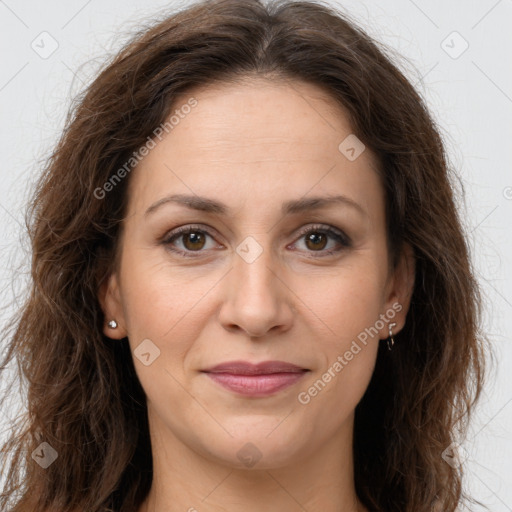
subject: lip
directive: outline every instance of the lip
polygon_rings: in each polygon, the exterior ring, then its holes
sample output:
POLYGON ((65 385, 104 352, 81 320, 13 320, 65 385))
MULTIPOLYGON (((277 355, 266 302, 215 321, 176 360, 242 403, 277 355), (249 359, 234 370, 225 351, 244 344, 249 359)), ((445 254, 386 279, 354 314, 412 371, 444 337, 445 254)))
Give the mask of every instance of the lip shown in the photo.
POLYGON ((282 361, 266 361, 256 364, 244 361, 230 361, 215 366, 206 370, 202 370, 207 376, 220 385, 229 390, 238 394, 247 396, 260 397, 272 395, 298 382, 309 370, 293 364, 282 361))

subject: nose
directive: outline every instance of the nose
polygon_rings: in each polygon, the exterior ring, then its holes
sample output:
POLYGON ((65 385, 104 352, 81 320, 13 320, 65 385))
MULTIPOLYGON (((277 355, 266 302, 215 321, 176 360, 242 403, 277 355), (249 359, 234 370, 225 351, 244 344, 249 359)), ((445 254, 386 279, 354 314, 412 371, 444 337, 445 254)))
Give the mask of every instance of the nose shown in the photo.
POLYGON ((262 337, 271 331, 278 332, 287 330, 292 326, 293 316, 292 293, 280 275, 278 266, 272 257, 270 249, 264 248, 260 255, 253 261, 240 256, 237 252, 233 258, 233 267, 223 281, 223 296, 224 300, 219 315, 219 320, 225 329, 231 331, 241 330, 251 337, 262 337))

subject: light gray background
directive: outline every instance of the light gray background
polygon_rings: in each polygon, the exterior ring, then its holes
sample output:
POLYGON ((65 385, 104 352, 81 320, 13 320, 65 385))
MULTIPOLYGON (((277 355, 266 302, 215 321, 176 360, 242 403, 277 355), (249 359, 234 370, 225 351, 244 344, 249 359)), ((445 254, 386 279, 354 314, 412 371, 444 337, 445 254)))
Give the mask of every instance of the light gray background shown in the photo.
MULTIPOLYGON (((451 1, 401 0, 367 1, 331 0, 353 16, 368 33, 406 57, 410 64, 399 64, 429 103, 443 133, 452 163, 462 175, 466 192, 465 217, 479 278, 486 298, 485 327, 494 345, 498 365, 493 367, 467 442, 467 470, 466 489, 494 512, 512 511, 512 346, 512 244, 511 240, 512 196, 512 68, 512 0, 451 1)), ((1 58, 0 77, 1 137, 0 198, 1 304, 9 304, 24 282, 30 261, 25 242, 21 243, 24 204, 43 160, 49 153, 62 129, 71 98, 89 82, 107 54, 120 48, 130 31, 136 29, 166 8, 174 10, 187 3, 146 0, 143 5, 135 0, 45 0, 0 0, 0 38, 1 58), (59 45, 51 55, 52 45, 59 45)), ((1 324, 13 308, 12 304, 2 311, 1 324)))

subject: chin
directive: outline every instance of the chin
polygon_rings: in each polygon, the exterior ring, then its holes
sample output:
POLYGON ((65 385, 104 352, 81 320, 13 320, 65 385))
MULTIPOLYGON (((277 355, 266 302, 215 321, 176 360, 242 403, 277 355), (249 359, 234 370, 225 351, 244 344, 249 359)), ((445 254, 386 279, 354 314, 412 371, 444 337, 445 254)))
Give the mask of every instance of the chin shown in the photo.
POLYGON ((257 426, 250 424, 250 418, 238 424, 234 431, 232 424, 225 427, 233 437, 227 435, 212 436, 211 430, 205 437, 210 444, 203 444, 202 450, 208 459, 235 469, 259 470, 280 468, 297 462, 303 457, 308 449, 307 439, 299 439, 300 426, 294 433, 289 424, 285 427, 282 418, 277 422, 273 419, 265 423, 260 420, 257 426))

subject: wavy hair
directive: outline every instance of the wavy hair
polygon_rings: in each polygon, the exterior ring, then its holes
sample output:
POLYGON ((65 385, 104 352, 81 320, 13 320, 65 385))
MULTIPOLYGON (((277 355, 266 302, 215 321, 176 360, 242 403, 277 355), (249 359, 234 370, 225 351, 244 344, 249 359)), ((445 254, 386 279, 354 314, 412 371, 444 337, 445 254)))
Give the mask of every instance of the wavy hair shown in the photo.
POLYGON ((466 496, 462 490, 463 468, 443 461, 442 452, 467 431, 468 421, 484 384, 485 340, 480 328, 482 302, 462 221, 455 200, 455 182, 440 132, 420 95, 381 46, 341 12, 319 1, 206 0, 169 14, 134 35, 98 72, 96 79, 74 100, 62 134, 45 166, 27 210, 26 219, 32 254, 30 291, 9 324, 2 368, 17 360, 17 380, 27 383, 26 411, 12 427, 11 435, 1 450, 4 484, 0 508, 14 512, 137 512, 152 483, 152 461, 145 396, 136 375, 127 341, 112 343, 101 331, 105 320, 98 299, 98 287, 114 268, 121 226, 126 211, 128 175, 113 186, 107 197, 98 198, 98 192, 171 115, 176 96, 196 86, 264 77, 270 80, 305 81, 322 88, 347 111, 353 131, 377 157, 386 197, 386 222, 393 266, 406 243, 412 247, 416 263, 415 283, 407 321, 392 352, 379 348, 375 370, 368 389, 356 409, 353 446, 356 491, 361 502, 373 512, 453 512, 466 496), (58 452, 58 461, 43 470, 30 456, 45 441, 58 452))

